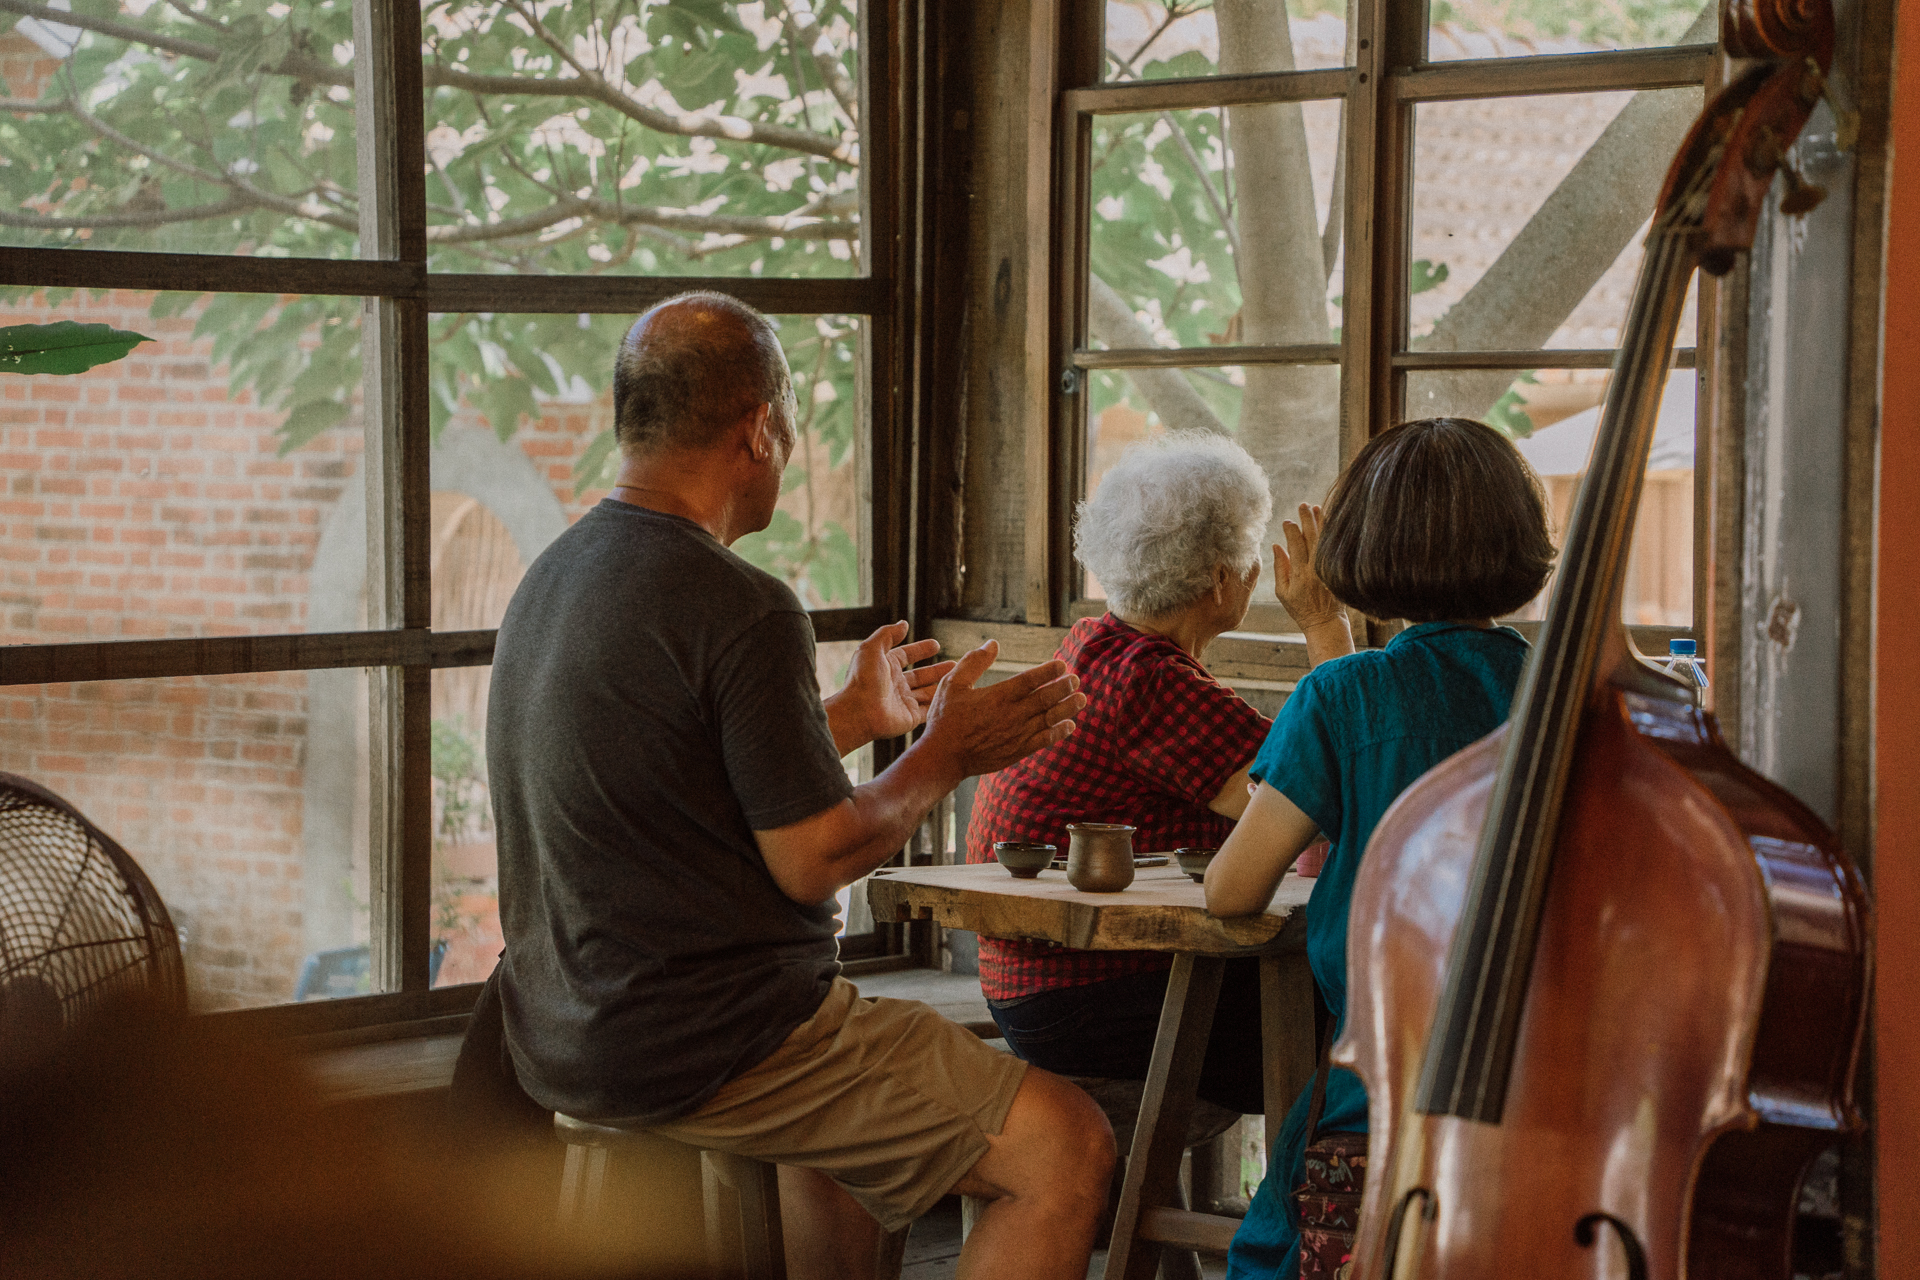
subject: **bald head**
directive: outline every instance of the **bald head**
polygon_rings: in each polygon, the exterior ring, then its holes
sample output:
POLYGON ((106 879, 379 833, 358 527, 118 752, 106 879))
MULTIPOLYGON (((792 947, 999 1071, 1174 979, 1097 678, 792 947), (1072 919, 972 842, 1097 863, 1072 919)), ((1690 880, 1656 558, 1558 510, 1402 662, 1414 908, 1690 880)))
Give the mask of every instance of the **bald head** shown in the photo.
POLYGON ((771 324, 753 308, 725 294, 701 291, 678 295, 649 310, 637 321, 621 344, 614 372, 615 437, 624 452, 635 454, 666 448, 705 448, 717 442, 728 427, 762 403, 771 403, 786 430, 791 430, 796 408, 784 354, 771 324))

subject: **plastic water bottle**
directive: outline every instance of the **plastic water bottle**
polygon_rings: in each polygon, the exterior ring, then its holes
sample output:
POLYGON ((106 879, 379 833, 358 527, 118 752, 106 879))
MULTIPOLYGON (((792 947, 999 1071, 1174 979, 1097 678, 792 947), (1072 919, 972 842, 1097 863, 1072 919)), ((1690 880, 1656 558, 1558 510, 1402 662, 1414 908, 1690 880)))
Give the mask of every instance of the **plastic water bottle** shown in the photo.
POLYGON ((1704 694, 1710 683, 1704 668, 1703 660, 1698 656, 1696 642, 1691 639, 1674 639, 1669 642, 1669 655, 1663 665, 1669 673, 1689 687, 1697 704, 1704 703, 1704 694))

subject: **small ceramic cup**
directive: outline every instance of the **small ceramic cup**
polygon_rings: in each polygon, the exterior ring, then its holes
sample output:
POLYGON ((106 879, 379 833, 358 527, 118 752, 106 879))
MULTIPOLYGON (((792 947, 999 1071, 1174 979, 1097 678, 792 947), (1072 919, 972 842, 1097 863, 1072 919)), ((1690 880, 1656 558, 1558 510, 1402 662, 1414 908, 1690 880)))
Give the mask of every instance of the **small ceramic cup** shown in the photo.
POLYGON ((996 859, 1013 877, 1025 879, 1035 878, 1041 870, 1046 869, 1057 855, 1057 847, 1051 844, 1019 842, 995 842, 993 849, 996 859))
POLYGON ((1183 847, 1175 850, 1175 858, 1181 869, 1196 883, 1203 883, 1208 864, 1219 853, 1217 848, 1183 847))
POLYGON ((1070 839, 1067 876, 1073 887, 1085 892, 1118 892, 1128 887, 1135 877, 1132 838, 1137 828, 1122 824, 1085 823, 1068 825, 1070 839))

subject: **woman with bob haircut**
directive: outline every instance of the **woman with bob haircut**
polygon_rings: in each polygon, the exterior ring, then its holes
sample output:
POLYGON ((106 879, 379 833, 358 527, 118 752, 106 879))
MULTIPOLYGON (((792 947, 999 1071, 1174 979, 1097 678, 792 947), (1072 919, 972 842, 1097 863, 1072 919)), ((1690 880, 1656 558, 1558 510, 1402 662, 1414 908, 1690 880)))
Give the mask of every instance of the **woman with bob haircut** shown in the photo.
MULTIPOLYGON (((1301 678, 1252 763, 1253 794, 1245 813, 1206 872, 1207 908, 1218 917, 1263 911, 1285 871, 1319 832, 1332 844, 1306 910, 1309 964, 1337 1036, 1345 1024, 1348 905, 1362 855, 1379 819, 1403 790, 1440 762, 1503 724, 1529 648, 1521 635, 1493 620, 1518 610, 1541 591, 1555 559, 1541 483, 1504 435, 1476 420, 1436 418, 1403 423, 1369 442, 1345 469, 1328 496, 1324 523, 1297 577, 1314 578, 1332 598, 1377 618, 1412 623, 1382 648, 1328 661, 1301 678)), ((1303 1184, 1311 1087, 1294 1103, 1229 1257, 1229 1280, 1297 1276, 1304 1265, 1295 1192, 1303 1184)), ((1323 1099, 1315 1134, 1366 1132, 1366 1093, 1353 1073, 1323 1066, 1323 1099)), ((1315 1257, 1309 1274, 1331 1274, 1341 1259, 1315 1257)))
MULTIPOLYGON (((1106 589, 1108 613, 1076 622, 1056 654, 1080 680, 1088 705, 1065 740, 979 782, 968 830, 968 862, 992 862, 995 841, 1068 844, 1067 825, 1084 821, 1135 825, 1136 850, 1218 847, 1248 803, 1249 767, 1272 722, 1209 674, 1200 660, 1212 641, 1243 621, 1260 571, 1260 546, 1272 513, 1267 476, 1242 448, 1226 437, 1189 432, 1130 447, 1077 512, 1076 554, 1106 589)), ((1144 1080, 1172 959, 1158 952, 1085 952, 1042 943, 981 938, 981 983, 995 1020, 1016 1055, 1058 1074, 1144 1080)), ((1243 1113, 1262 1111, 1257 969, 1250 960, 1230 962, 1199 1089, 1202 1098, 1243 1113)), ((1309 637, 1310 652, 1323 658, 1352 649, 1345 612, 1322 591, 1311 598, 1321 612, 1304 614, 1284 574, 1275 590, 1309 637)), ((1298 558, 1306 553, 1308 530, 1289 521, 1285 533, 1298 558)))

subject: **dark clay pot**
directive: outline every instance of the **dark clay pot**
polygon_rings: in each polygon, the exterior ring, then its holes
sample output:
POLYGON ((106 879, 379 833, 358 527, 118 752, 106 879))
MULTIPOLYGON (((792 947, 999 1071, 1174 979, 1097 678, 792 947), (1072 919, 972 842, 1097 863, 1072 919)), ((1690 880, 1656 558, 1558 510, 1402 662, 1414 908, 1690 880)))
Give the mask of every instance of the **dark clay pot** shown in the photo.
POLYGON ((1123 890, 1131 884, 1135 874, 1132 838, 1136 828, 1130 825, 1087 823, 1069 825, 1070 844, 1068 856, 1067 877, 1074 888, 1087 892, 1115 892, 1123 890))

